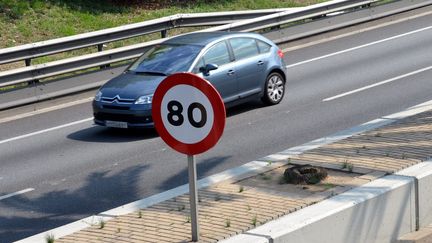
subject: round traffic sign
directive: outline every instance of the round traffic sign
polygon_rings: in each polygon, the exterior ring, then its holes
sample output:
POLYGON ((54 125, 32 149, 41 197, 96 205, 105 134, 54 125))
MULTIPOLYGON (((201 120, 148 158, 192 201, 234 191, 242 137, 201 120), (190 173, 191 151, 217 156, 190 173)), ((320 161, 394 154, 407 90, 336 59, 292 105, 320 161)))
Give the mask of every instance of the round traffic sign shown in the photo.
POLYGON ((194 74, 190 73, 177 73, 169 76, 159 84, 154 94, 152 104, 152 115, 155 127, 162 139, 171 147, 179 152, 189 155, 199 154, 206 151, 215 145, 222 135, 225 124, 226 117, 224 104, 218 92, 209 82, 194 74))

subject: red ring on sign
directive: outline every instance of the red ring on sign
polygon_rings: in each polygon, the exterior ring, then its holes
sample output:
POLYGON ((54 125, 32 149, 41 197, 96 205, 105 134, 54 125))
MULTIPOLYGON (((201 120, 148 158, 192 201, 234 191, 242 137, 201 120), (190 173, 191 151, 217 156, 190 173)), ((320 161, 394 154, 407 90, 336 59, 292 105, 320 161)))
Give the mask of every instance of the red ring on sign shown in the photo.
POLYGON ((159 84, 154 94, 152 102, 152 116, 155 127, 161 138, 173 149, 181 153, 189 155, 193 155, 202 153, 213 147, 218 141, 222 135, 225 125, 226 113, 224 104, 218 91, 206 80, 192 73, 175 73, 177 74, 170 75, 159 84), (198 89, 207 97, 211 104, 214 112, 213 125, 208 135, 204 139, 197 143, 191 144, 186 144, 176 139, 168 132, 163 123, 161 115, 161 105, 164 95, 173 87, 180 84, 189 85, 198 89))

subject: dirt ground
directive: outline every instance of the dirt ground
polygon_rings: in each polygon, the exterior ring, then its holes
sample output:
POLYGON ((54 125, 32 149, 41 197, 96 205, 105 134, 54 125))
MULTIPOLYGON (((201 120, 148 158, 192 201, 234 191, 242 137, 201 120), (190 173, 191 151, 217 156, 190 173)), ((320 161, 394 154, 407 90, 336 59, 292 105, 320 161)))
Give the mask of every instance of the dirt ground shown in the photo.
POLYGON ((258 188, 261 188, 267 190, 272 190, 276 192, 281 192, 285 194, 289 194, 295 197, 308 197, 313 195, 317 193, 323 192, 336 187, 350 187, 354 186, 351 182, 356 178, 363 174, 352 173, 344 171, 339 171, 335 170, 327 169, 328 176, 323 180, 317 184, 299 184, 297 185, 284 183, 282 178, 284 171, 288 168, 293 167, 293 165, 284 165, 286 166, 279 167, 273 170, 251 177, 245 179, 236 183, 243 186, 258 188))

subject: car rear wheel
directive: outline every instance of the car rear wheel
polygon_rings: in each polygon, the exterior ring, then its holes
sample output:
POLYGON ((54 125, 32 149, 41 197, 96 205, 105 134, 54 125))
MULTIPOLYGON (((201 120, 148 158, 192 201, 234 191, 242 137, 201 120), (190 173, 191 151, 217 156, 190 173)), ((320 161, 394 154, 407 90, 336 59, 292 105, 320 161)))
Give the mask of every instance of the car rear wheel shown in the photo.
POLYGON ((270 105, 274 105, 280 103, 283 98, 285 91, 285 81, 282 75, 276 72, 272 72, 267 78, 265 83, 265 87, 264 94, 262 98, 262 100, 265 104, 270 105))

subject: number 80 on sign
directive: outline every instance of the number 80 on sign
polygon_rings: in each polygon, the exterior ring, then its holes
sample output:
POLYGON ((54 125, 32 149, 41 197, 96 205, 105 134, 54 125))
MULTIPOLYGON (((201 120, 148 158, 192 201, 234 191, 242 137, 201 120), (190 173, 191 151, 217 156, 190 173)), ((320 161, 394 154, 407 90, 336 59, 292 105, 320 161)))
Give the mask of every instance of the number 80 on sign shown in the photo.
POLYGON ((178 73, 170 76, 160 83, 155 92, 153 99, 152 115, 156 129, 164 141, 171 147, 179 152, 190 155, 198 154, 204 152, 214 146, 222 135, 225 123, 225 108, 222 100, 219 94, 213 86, 207 81, 194 74, 188 73, 178 73))

